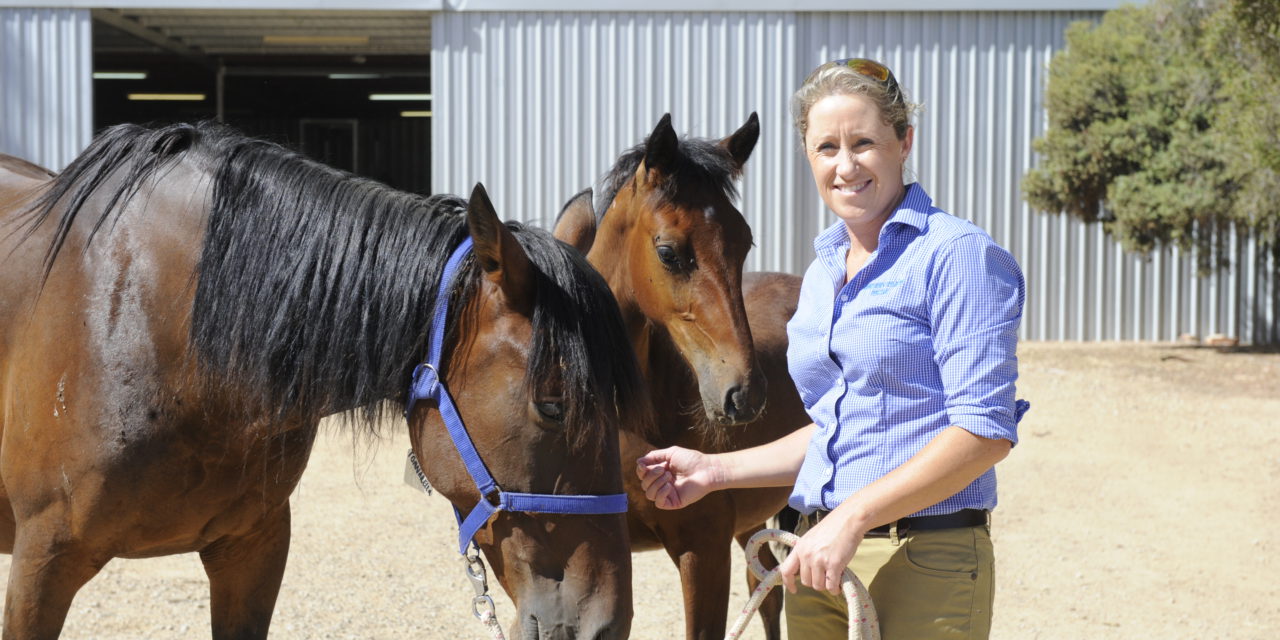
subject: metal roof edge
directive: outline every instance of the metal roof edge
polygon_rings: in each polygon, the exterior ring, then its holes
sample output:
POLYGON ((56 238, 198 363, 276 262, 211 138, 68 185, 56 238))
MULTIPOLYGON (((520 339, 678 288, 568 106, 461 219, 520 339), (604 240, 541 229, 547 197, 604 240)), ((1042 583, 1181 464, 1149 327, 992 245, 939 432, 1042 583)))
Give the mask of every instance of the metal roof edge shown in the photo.
POLYGON ((440 11, 445 8, 443 0, 0 0, 0 9, 96 9, 101 8, 199 10, 215 10, 219 9, 238 10, 252 9, 271 10, 402 10, 440 11))
MULTIPOLYGON (((737 13, 752 12, 854 12, 891 11, 895 12, 936 11, 1098 11, 1114 9, 1126 4, 1134 4, 1133 0, 901 0, 646 0, 642 3, 627 0, 444 0, 444 11, 459 12, 729 12, 737 13)), ((1141 5, 1146 0, 1136 0, 1141 5)))
POLYGON ((410 10, 464 12, 731 12, 830 12, 1007 11, 1106 11, 1127 4, 1144 4, 1145 0, 978 0, 962 2, 951 0, 647 0, 642 4, 630 0, 248 0, 0 0, 0 8, 61 8, 74 9, 117 8, 198 9, 329 10, 410 10))

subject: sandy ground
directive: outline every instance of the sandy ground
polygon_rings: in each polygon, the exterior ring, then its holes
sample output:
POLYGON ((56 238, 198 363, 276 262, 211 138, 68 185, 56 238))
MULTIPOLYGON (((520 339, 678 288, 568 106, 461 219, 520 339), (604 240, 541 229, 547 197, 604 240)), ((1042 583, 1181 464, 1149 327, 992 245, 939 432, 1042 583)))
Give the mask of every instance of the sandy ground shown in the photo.
MULTIPOLYGON (((1034 405, 1021 427, 1022 442, 999 468, 1001 503, 995 515, 998 584, 994 639, 1161 638, 1280 638, 1280 541, 1275 525, 1280 522, 1280 355, 1158 345, 1091 345, 1032 343, 1022 345, 1019 393, 1034 405)), ((409 489, 402 480, 405 437, 384 441, 374 449, 353 446, 348 434, 326 430, 294 499, 293 549, 273 624, 272 638, 414 638, 458 640, 487 637, 469 613, 470 588, 454 546, 455 529, 446 500, 409 489)), ((73 639, 208 638, 208 593, 202 569, 194 554, 155 560, 116 560, 77 595, 62 637, 73 639)), ((683 626, 677 573, 662 552, 635 554, 636 595, 633 637, 644 640, 681 637, 683 626)), ((507 621, 515 608, 499 593, 497 608, 507 621)), ((746 602, 745 587, 735 583, 732 607, 746 602)), ((754 621, 747 638, 763 637, 754 621)))

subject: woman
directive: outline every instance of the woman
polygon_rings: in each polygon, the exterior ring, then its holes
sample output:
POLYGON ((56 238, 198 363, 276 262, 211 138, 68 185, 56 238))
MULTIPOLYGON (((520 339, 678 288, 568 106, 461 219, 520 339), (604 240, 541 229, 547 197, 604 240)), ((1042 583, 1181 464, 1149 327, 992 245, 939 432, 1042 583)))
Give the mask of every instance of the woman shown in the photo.
POLYGON ((717 489, 794 485, 789 504, 803 515, 796 531, 802 538, 781 565, 790 638, 845 638, 848 622, 838 582, 846 565, 869 587, 885 639, 984 638, 990 633, 994 565, 988 512, 996 505, 995 466, 1017 441, 1016 424, 1027 404, 1015 399, 1017 333, 1024 299, 1024 282, 1016 261, 980 228, 937 209, 920 184, 904 184, 902 174, 913 144, 912 106, 889 69, 872 60, 852 59, 826 63, 814 71, 792 98, 793 116, 821 198, 839 220, 815 239, 816 258, 804 277, 797 312, 788 325, 790 373, 814 423, 772 443, 746 450, 713 455, 676 447, 649 452, 636 468, 648 496, 661 508, 680 508, 717 489))

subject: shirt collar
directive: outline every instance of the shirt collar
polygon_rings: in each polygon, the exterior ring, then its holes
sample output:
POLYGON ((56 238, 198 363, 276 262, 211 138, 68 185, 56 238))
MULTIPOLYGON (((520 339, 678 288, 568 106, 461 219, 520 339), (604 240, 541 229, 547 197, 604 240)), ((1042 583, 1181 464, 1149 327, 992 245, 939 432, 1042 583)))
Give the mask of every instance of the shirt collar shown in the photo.
MULTIPOLYGON (((911 183, 906 186, 906 191, 902 201, 882 227, 880 234, 882 242, 887 229, 898 224, 905 224, 922 232, 926 227, 929 213, 932 209, 932 199, 918 183, 911 183)), ((821 257, 824 252, 847 247, 850 243, 844 222, 839 220, 815 237, 813 244, 816 253, 821 257)))

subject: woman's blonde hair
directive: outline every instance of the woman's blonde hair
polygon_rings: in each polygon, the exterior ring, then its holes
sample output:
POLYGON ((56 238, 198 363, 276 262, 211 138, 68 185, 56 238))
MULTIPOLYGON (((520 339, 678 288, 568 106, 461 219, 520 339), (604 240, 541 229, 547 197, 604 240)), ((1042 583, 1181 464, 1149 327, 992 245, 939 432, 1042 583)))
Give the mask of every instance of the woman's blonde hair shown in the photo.
POLYGON ((887 67, 874 61, 863 59, 847 59, 825 63, 813 71, 791 98, 791 109, 796 129, 803 144, 807 131, 809 111, 819 100, 834 95, 859 95, 867 97, 878 107, 884 124, 893 128, 898 139, 904 139, 911 124, 911 117, 919 110, 919 106, 908 101, 906 94, 887 67), (860 69, 872 73, 880 72, 884 77, 878 78, 858 70, 860 69))

